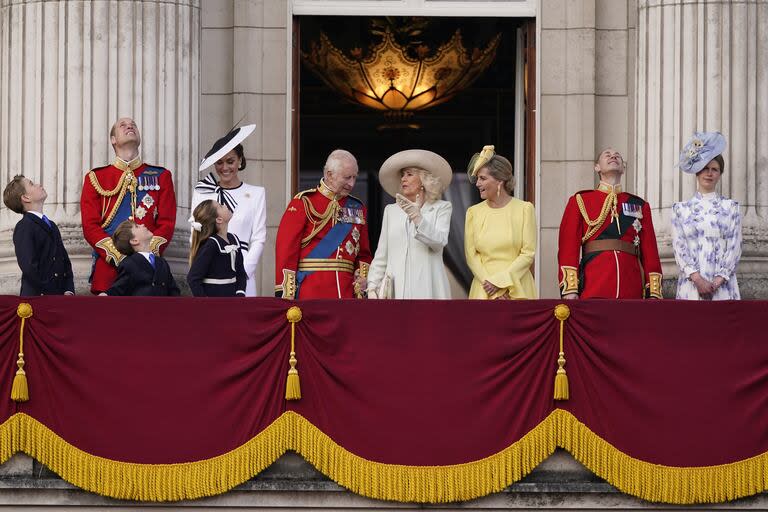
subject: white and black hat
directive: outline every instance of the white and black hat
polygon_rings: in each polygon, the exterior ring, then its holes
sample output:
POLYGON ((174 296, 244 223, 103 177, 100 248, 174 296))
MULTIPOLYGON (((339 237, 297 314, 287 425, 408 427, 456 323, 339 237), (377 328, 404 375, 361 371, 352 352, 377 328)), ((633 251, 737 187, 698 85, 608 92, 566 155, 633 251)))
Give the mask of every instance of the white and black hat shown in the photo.
POLYGON ((205 156, 199 167, 199 171, 202 171, 209 167, 237 146, 255 130, 256 124, 251 124, 235 128, 225 136, 217 140, 205 156))

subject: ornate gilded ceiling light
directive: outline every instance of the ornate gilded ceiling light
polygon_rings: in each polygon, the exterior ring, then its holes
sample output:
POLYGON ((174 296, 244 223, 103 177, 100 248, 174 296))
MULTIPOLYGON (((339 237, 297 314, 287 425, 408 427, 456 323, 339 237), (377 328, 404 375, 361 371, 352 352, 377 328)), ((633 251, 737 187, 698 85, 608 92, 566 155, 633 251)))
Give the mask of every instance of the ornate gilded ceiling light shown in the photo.
POLYGON ((468 87, 493 63, 502 34, 496 34, 484 49, 475 48, 471 53, 465 50, 459 29, 455 32, 451 39, 433 52, 428 45, 421 44, 410 50, 407 46, 399 44, 390 30, 386 29, 382 34, 382 40, 370 48, 366 54, 359 48, 353 48, 348 56, 335 46, 325 33, 321 33, 319 42, 314 42, 309 53, 302 52, 303 62, 329 86, 353 102, 384 112, 390 120, 405 120, 415 111, 427 109, 442 103, 468 87))

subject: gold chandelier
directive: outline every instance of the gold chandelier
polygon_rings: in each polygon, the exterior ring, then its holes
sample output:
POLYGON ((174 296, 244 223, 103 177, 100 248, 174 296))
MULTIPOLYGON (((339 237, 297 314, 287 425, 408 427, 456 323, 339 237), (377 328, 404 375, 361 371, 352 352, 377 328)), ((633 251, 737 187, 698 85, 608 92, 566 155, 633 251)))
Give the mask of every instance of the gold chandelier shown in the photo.
POLYGON ((468 87, 493 63, 502 34, 495 35, 484 49, 475 48, 472 52, 468 52, 463 45, 460 30, 456 31, 450 40, 432 53, 429 47, 423 44, 416 47, 410 55, 407 48, 396 41, 392 32, 388 29, 383 32, 381 42, 371 47, 366 56, 361 48, 353 48, 348 57, 331 42, 325 33, 321 33, 319 42, 314 43, 308 53, 302 52, 303 62, 330 87, 352 101, 370 108, 385 112, 390 118, 403 119, 418 111, 441 104, 468 87))

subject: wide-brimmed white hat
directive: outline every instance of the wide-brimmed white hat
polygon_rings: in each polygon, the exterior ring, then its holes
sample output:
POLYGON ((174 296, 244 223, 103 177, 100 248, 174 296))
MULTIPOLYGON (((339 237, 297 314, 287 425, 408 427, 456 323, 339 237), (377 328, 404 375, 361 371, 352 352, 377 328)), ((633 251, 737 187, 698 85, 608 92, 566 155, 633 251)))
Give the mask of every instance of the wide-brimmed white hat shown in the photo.
POLYGON ((444 158, 434 152, 418 149, 411 149, 396 153, 387 159, 382 165, 379 172, 379 180, 382 187, 393 198, 400 190, 401 170, 410 167, 415 167, 423 169, 429 172, 439 181, 441 186, 440 191, 441 195, 449 186, 453 175, 450 165, 444 158))
POLYGON ((205 156, 199 167, 199 172, 209 167, 232 150, 253 132, 256 126, 255 124, 251 124, 235 128, 226 135, 215 142, 212 147, 205 156))

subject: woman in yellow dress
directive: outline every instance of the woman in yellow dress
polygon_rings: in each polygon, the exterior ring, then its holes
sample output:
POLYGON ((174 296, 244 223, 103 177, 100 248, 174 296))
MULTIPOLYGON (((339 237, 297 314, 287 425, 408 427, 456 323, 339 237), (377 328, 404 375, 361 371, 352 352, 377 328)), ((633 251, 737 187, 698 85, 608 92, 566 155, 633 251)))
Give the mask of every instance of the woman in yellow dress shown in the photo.
POLYGON ((474 276, 469 295, 469 299, 535 299, 537 295, 533 276, 530 269, 533 262, 536 248, 537 232, 534 208, 532 204, 513 197, 514 181, 512 164, 505 158, 494 153, 494 146, 485 146, 482 151, 473 156, 468 167, 469 180, 479 189, 482 202, 469 208, 466 214, 465 237, 465 252, 467 262, 474 276))

